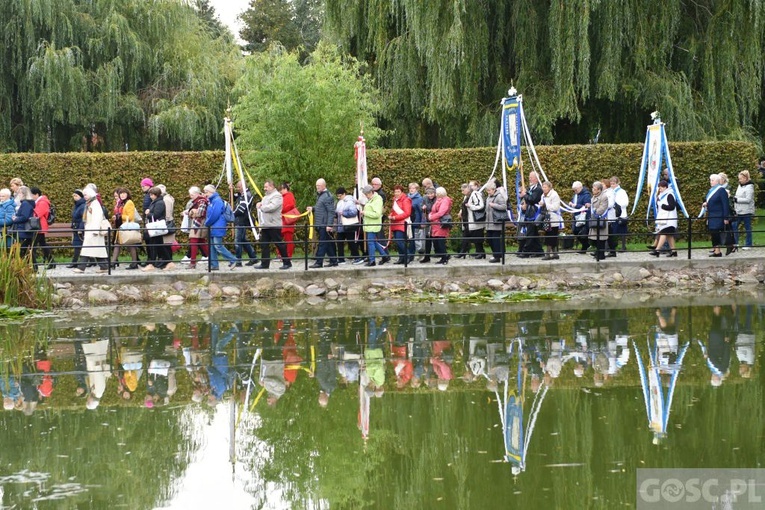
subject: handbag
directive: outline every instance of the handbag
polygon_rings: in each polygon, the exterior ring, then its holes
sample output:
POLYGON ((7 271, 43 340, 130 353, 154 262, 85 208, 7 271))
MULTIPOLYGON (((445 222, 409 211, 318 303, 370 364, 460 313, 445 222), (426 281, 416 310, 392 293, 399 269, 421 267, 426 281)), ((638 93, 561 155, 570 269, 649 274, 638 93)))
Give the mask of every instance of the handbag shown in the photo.
POLYGON ((184 215, 182 221, 180 229, 182 232, 187 233, 189 232, 191 226, 191 222, 189 217, 188 215, 184 215))
POLYGON ((163 219, 159 220, 146 223, 147 234, 150 238, 161 236, 168 234, 167 222, 163 219))
POLYGON ((29 231, 37 231, 41 229, 41 223, 39 218, 35 216, 31 216, 24 224, 24 230, 29 231))
POLYGON ((300 217, 301 213, 297 207, 294 207, 293 209, 283 214, 283 223, 286 225, 292 225, 296 224, 300 217))
POLYGON ((504 222, 509 220, 509 217, 507 209, 503 210, 499 210, 495 209, 492 211, 493 217, 493 221, 496 223, 504 222))
POLYGON ((446 229, 451 229, 453 224, 453 222, 451 214, 447 213, 447 214, 443 215, 439 220, 440 227, 446 229))
POLYGON ((588 229, 601 229, 605 228, 606 224, 605 218, 597 216, 591 216, 587 221, 588 229))
POLYGON ((136 229, 120 229, 118 237, 118 241, 120 245, 129 245, 140 244, 142 240, 142 236, 140 230, 136 229))

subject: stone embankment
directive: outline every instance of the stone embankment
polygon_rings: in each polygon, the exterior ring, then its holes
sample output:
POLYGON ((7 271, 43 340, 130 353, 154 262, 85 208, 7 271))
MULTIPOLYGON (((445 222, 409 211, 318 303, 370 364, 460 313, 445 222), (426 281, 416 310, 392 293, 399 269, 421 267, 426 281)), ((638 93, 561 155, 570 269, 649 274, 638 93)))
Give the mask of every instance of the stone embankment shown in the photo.
POLYGON ((635 260, 635 255, 625 254, 610 262, 596 264, 579 258, 555 263, 517 264, 500 266, 485 264, 477 260, 458 261, 445 267, 419 266, 387 266, 364 270, 351 266, 305 271, 264 271, 244 270, 210 273, 185 271, 139 274, 116 271, 114 275, 87 275, 50 274, 55 290, 53 301, 57 307, 77 309, 90 306, 141 303, 175 306, 212 301, 246 302, 265 299, 302 299, 309 303, 349 300, 400 300, 414 295, 465 294, 485 289, 498 292, 521 291, 563 292, 577 295, 600 296, 637 289, 647 295, 683 295, 714 290, 719 293, 739 287, 761 288, 765 280, 765 264, 760 257, 719 260, 635 260))

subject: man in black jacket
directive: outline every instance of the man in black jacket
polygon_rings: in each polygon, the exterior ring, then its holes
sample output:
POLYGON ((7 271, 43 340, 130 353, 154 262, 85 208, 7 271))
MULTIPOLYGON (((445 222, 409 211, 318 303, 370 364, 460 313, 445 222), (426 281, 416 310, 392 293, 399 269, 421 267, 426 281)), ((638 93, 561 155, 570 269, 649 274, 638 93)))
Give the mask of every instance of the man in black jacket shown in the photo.
POLYGON ((314 225, 318 235, 318 243, 315 262, 309 267, 314 268, 319 268, 323 267, 323 261, 325 254, 329 259, 328 267, 333 267, 338 265, 338 261, 336 255, 335 241, 333 237, 336 221, 335 202, 332 194, 327 189, 326 183, 324 179, 318 179, 316 183, 317 199, 315 206, 306 208, 309 211, 313 211, 314 217, 314 225))
POLYGON ((245 250, 249 258, 246 266, 254 266, 258 261, 255 249, 247 237, 247 231, 252 227, 255 220, 250 210, 253 198, 249 190, 243 185, 242 181, 237 181, 235 197, 237 201, 237 206, 234 211, 236 232, 235 235, 235 256, 237 260, 236 267, 242 267, 242 255, 245 250))
POLYGON ((543 256, 542 244, 536 220, 544 213, 539 210, 539 207, 543 193, 536 172, 532 171, 529 175, 529 188, 522 187, 520 195, 521 200, 522 220, 522 228, 526 228, 525 237, 519 239, 519 245, 518 256, 522 258, 535 257, 539 257, 543 256))

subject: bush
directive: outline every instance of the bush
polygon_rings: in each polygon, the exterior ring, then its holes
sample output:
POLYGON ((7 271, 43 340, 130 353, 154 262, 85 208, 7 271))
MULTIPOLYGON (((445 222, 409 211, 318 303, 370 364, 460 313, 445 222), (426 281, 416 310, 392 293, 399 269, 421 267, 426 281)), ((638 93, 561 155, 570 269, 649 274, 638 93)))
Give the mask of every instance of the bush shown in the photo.
MULTIPOLYGON (((27 183, 40 187, 58 207, 58 221, 68 222, 72 191, 90 182, 96 183, 108 208, 113 207, 112 192, 118 186, 127 185, 140 205, 141 200, 139 182, 144 177, 151 177, 155 183, 164 183, 176 200, 175 214, 177 223, 187 198, 187 190, 190 186, 218 181, 223 163, 223 151, 201 152, 139 152, 117 153, 15 154, 0 155, 0 181, 5 187, 11 178, 20 177, 27 183)), ((369 177, 379 176, 390 196, 392 186, 431 177, 454 197, 459 198, 459 185, 470 179, 485 181, 491 173, 496 152, 495 148, 416 150, 368 150, 369 177)), ((563 200, 567 202, 571 196, 570 185, 575 180, 583 181, 589 187, 594 180, 617 175, 633 201, 644 144, 541 146, 537 148, 543 168, 563 200)), ((708 174, 715 172, 727 172, 735 191, 737 172, 756 167, 757 152, 754 144, 733 141, 729 142, 679 142, 670 144, 670 151, 684 202, 691 216, 697 215, 708 188, 708 174)), ((315 193, 312 183, 294 191, 301 210, 314 203, 315 193)), ((327 182, 331 191, 340 186, 354 188, 354 168, 349 168, 343 182, 327 182)), ((635 214, 636 218, 645 217, 648 200, 644 192, 635 214)), ((260 174, 258 168, 249 168, 259 186, 270 176, 260 174)), ((354 140, 349 140, 348 151, 352 154, 354 140)), ((532 169, 526 160, 525 174, 532 169)), ((227 196, 227 190, 222 190, 222 196, 227 196)), ((317 179, 322 172, 317 168, 317 179)))

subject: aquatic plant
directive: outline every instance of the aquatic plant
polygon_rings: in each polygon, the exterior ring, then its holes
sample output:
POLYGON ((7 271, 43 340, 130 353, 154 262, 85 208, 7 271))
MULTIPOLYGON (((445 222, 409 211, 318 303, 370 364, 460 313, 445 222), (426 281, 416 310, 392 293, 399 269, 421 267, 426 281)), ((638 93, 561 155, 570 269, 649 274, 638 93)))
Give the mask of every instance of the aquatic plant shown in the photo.
MULTIPOLYGON (((12 307, 24 307, 32 309, 49 309, 51 304, 52 287, 50 281, 43 277, 39 278, 30 260, 30 254, 22 256, 19 244, 13 244, 9 249, 3 244, 0 248, 0 304, 12 307)), ((18 316, 19 308, 10 308, 5 311, 18 316)), ((0 312, 0 320, 5 316, 0 312)))

